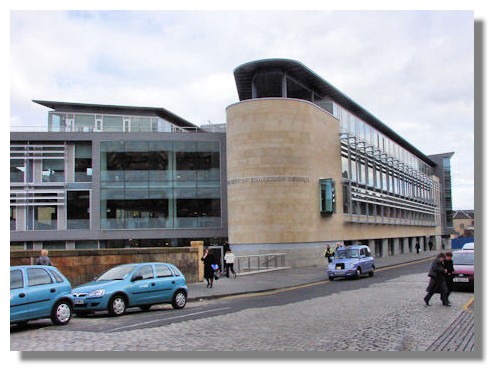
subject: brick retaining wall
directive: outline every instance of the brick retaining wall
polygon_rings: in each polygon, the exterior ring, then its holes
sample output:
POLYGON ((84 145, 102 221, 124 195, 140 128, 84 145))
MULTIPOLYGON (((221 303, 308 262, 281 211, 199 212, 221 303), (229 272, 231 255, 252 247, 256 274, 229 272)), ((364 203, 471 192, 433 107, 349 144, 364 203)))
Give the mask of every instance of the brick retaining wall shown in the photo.
MULTIPOLYGON (((97 276, 116 265, 129 263, 150 262, 167 262, 176 265, 182 272, 185 276, 188 283, 197 282, 199 278, 198 248, 183 247, 181 248, 134 248, 114 249, 49 250, 49 254, 52 264, 60 270, 70 281, 73 287, 90 281, 97 276)), ((35 261, 40 254, 40 250, 32 251, 25 251, 11 250, 10 255, 10 266, 23 265, 28 265, 35 261)))

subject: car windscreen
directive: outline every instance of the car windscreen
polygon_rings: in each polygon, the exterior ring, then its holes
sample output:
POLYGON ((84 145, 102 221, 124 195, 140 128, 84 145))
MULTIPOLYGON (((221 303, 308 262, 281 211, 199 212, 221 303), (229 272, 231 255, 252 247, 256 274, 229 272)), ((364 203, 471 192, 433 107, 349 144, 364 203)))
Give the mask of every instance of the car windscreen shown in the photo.
POLYGON ((474 265, 474 253, 455 253, 457 254, 453 254, 453 264, 456 265, 474 265))
POLYGON ((358 258, 359 252, 359 250, 357 249, 340 249, 335 252, 335 259, 350 258, 358 258))
POLYGON ((136 266, 132 265, 120 265, 109 270, 102 275, 98 278, 97 277, 97 281, 116 280, 121 280, 127 277, 131 271, 135 269, 136 266))

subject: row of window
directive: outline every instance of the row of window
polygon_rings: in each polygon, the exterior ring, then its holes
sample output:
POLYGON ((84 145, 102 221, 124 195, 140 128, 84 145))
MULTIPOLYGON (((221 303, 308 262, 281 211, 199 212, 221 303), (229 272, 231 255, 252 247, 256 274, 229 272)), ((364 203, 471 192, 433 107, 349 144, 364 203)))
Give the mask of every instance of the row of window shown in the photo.
MULTIPOLYGON (((61 277, 56 271, 52 270, 49 271, 44 269, 38 268, 27 268, 26 270, 28 283, 26 287, 29 287, 55 283, 61 283, 64 281, 61 277)), ((23 274, 21 270, 12 270, 10 274, 10 289, 16 289, 25 287, 24 285, 23 274)))
POLYGON ((398 170, 390 169, 383 165, 378 165, 359 157, 350 159, 346 156, 342 155, 342 178, 346 180, 390 193, 407 197, 420 199, 428 201, 434 201, 435 197, 435 187, 432 180, 428 178, 419 180, 398 170))
POLYGON ((183 132, 183 129, 161 118, 155 117, 116 115, 86 114, 49 112, 49 132, 183 132))

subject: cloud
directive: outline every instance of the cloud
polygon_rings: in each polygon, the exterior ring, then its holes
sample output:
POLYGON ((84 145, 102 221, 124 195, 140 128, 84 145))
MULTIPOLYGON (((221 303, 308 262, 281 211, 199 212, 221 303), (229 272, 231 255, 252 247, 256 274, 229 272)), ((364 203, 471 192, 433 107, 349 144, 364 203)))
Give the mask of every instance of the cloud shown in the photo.
MULTIPOLYGON (((473 73, 474 66, 473 13, 462 11, 264 11, 94 11, 11 11, 11 126, 46 122, 46 109, 30 102, 35 99, 163 107, 194 123, 225 122, 225 108, 238 100, 232 71, 239 65, 252 60, 275 57, 299 60, 377 117, 422 151, 429 154, 454 151, 453 172, 467 181, 473 181, 473 73)), ((455 208, 469 208, 474 204, 469 190, 455 184, 455 208)))

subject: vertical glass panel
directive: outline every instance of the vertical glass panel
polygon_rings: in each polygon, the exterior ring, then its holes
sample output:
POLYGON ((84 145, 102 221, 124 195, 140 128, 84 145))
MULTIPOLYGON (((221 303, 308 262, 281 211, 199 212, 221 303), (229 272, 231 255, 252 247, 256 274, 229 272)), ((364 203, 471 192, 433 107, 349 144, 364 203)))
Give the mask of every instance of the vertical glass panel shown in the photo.
POLYGON ((92 165, 92 147, 90 143, 76 143, 75 148, 75 182, 88 182, 92 181, 92 172, 93 174, 92 165))
POLYGON ((67 191, 67 229, 90 229, 90 191, 67 191))
POLYGON ((289 98, 295 98, 310 101, 312 100, 312 95, 313 95, 312 91, 295 81, 289 77, 287 77, 286 82, 287 94, 285 95, 289 98))
POLYGON ((253 80, 253 84, 256 90, 256 98, 275 97, 283 97, 282 89, 283 83, 283 78, 284 76, 282 72, 262 72, 254 75, 253 80))
POLYGON ((374 171, 372 166, 368 166, 367 184, 370 186, 374 186, 374 171))
POLYGON ((44 159, 42 163, 42 182, 64 182, 64 160, 60 159, 44 159))
POLYGON ((105 132, 123 132, 123 118, 122 116, 118 116, 104 115, 103 118, 103 129, 101 129, 105 132))
POLYGON ((25 167, 24 160, 20 159, 11 159, 10 162, 10 181, 11 183, 20 182, 24 182, 25 172, 26 168, 25 167))
POLYGON ((349 167, 348 158, 344 156, 341 157, 342 163, 342 178, 347 179, 349 179, 349 167))
POLYGON ((93 115, 81 114, 75 114, 75 131, 84 132, 88 132, 93 130, 95 123, 95 116, 93 115))
POLYGON ((145 117, 132 117, 131 120, 130 131, 133 132, 150 132, 152 131, 151 122, 151 118, 145 117))
POLYGON ((326 215, 331 215, 334 211, 335 201, 334 182, 330 179, 320 179, 319 183, 320 187, 320 210, 321 214, 326 215))
POLYGON ((38 206, 34 208, 34 230, 53 230, 57 229, 57 206, 38 206))

